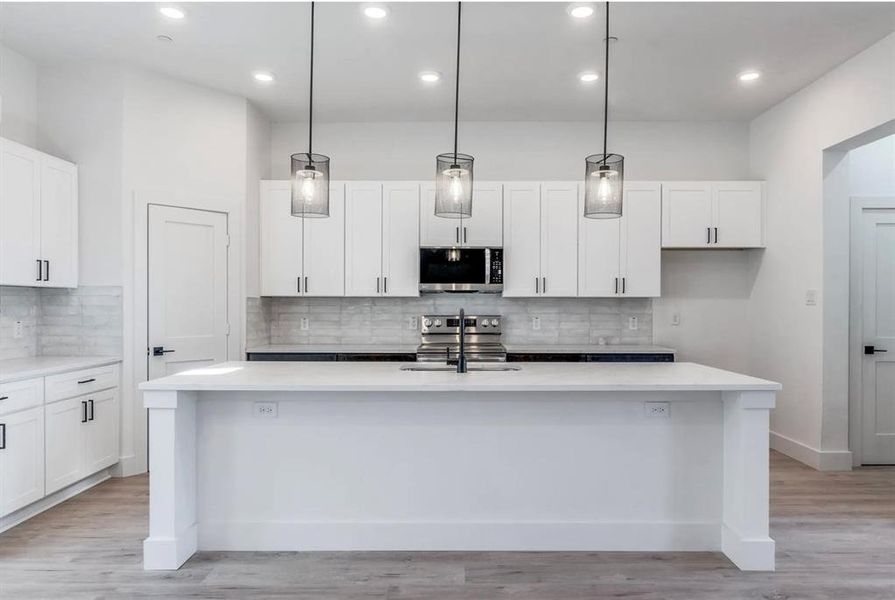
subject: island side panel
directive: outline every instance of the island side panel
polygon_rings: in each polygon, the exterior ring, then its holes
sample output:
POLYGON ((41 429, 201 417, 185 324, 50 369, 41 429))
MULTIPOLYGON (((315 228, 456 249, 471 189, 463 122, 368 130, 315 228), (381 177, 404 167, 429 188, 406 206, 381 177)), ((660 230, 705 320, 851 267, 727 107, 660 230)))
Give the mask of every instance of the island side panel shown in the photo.
POLYGON ((204 392, 200 393, 198 414, 199 548, 207 550, 721 550, 723 415, 720 392, 204 392), (671 418, 649 417, 643 407, 646 400, 671 402, 671 418), (255 401, 277 402, 278 417, 252 417, 255 401))
POLYGON ((723 392, 724 412, 724 485, 722 539, 722 550, 741 570, 771 571, 775 570, 775 543, 769 536, 769 413, 775 403, 775 392, 723 392))
POLYGON ((177 570, 198 548, 196 453, 196 425, 197 393, 180 391, 146 391, 144 395, 144 404, 149 410, 149 460, 151 467, 150 484, 149 536, 144 542, 144 570, 177 570))

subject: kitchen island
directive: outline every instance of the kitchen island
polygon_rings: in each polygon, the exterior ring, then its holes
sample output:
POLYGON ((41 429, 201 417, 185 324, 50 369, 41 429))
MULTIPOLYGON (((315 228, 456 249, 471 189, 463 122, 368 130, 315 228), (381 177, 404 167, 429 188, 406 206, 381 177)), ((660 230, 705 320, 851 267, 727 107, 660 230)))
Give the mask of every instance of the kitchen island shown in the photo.
POLYGON ((144 544, 145 569, 176 569, 198 550, 454 550, 721 551, 742 570, 774 570, 774 543, 768 534, 768 423, 780 384, 691 363, 524 363, 519 371, 449 372, 402 371, 396 363, 227 362, 141 384, 150 417, 150 533, 144 544))

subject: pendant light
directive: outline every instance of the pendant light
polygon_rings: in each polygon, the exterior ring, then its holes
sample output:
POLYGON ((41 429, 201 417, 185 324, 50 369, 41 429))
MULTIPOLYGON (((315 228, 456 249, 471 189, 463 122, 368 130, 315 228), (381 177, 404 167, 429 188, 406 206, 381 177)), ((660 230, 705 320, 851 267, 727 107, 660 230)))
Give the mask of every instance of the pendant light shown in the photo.
POLYGON ((603 153, 591 155, 586 158, 584 217, 591 218, 620 218, 622 214, 624 170, 624 156, 617 154, 607 153, 608 108, 610 31, 609 26, 609 2, 606 1, 604 87, 604 108, 603 153))
POLYGON ((458 139, 458 124, 460 57, 461 15, 462 3, 458 2, 457 9, 457 48, 456 65, 454 143, 453 152, 439 154, 436 158, 436 184, 435 215, 440 217, 460 219, 472 217, 473 156, 457 152, 458 139))
POLYGON ((330 157, 320 154, 313 154, 312 149, 313 115, 314 36, 315 2, 311 2, 310 25, 310 86, 308 132, 308 152, 293 154, 291 158, 291 214, 296 217, 309 218, 329 217, 329 173, 330 157))

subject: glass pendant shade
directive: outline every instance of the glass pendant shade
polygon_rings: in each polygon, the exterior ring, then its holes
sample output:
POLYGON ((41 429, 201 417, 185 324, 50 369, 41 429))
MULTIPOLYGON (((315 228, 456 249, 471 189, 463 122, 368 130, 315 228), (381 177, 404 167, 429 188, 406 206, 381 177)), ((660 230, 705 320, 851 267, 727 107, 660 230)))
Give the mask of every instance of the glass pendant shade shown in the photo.
POLYGON ((472 217, 473 157, 469 155, 451 152, 438 155, 436 159, 436 182, 435 215, 440 217, 461 219, 472 217))
POLYGON ((586 157, 585 191, 584 216, 588 218, 618 218, 622 216, 623 187, 624 175, 624 157, 618 154, 597 154, 586 157))
POLYGON ((330 158, 320 154, 299 153, 291 155, 291 216, 312 218, 329 216, 329 170, 330 158))

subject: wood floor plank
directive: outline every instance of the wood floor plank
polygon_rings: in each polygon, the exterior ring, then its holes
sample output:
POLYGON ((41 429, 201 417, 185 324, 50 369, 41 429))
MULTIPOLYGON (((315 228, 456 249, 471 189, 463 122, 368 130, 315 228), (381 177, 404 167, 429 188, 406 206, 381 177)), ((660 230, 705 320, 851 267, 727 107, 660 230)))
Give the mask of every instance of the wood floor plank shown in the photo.
POLYGON ((774 452, 771 456, 771 533, 777 542, 777 573, 741 573, 721 553, 594 553, 418 552, 308 553, 200 552, 176 572, 143 572, 141 544, 147 533, 148 479, 144 476, 110 480, 0 535, 0 600, 153 598, 164 599, 432 600, 578 600, 604 598, 650 600, 895 600, 895 468, 868 468, 842 473, 820 473, 774 452))

